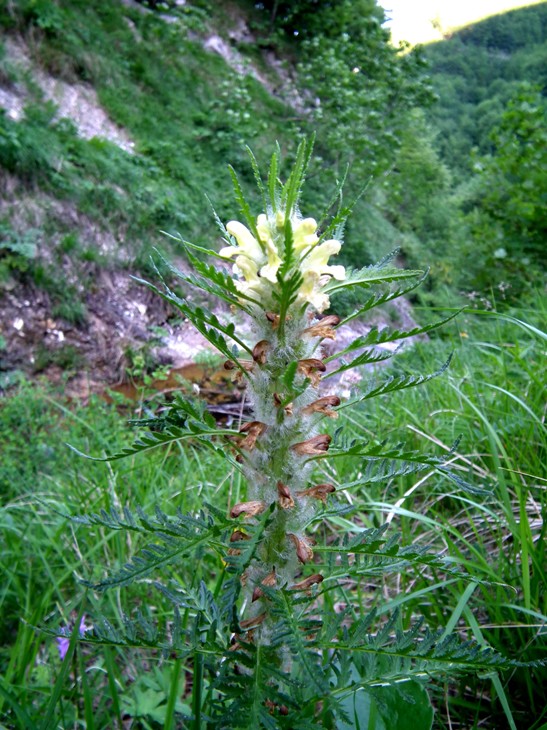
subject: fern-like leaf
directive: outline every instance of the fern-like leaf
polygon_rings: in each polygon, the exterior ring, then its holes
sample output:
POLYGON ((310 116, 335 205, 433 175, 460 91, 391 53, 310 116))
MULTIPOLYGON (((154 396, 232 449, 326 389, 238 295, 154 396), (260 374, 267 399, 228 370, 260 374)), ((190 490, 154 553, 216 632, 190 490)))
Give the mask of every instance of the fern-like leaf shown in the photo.
POLYGON ((241 303, 240 298, 244 298, 256 304, 259 302, 239 292, 232 277, 227 275, 222 271, 211 265, 201 261, 188 250, 186 254, 195 271, 202 275, 201 276, 191 273, 184 273, 172 264, 159 255, 164 266, 174 275, 179 279, 205 292, 213 295, 225 301, 229 304, 249 312, 248 308, 241 303))
POLYGON ((392 351, 376 349, 367 349, 349 362, 342 358, 341 365, 337 368, 323 375, 323 380, 327 379, 350 369, 360 366, 375 364, 386 361, 390 359, 399 352, 399 348, 392 351))
POLYGON ((338 326, 340 327, 348 323, 354 319, 361 316, 376 307, 384 304, 406 295, 420 286, 427 277, 429 273, 429 268, 420 276, 416 272, 417 280, 406 286, 397 286, 388 288, 384 291, 380 291, 375 293, 371 296, 357 309, 341 321, 338 326))
POLYGON ((344 280, 332 280, 325 286, 324 291, 329 294, 341 290, 356 287, 364 287, 422 276, 425 272, 416 270, 404 270, 397 267, 389 265, 399 252, 396 250, 376 264, 358 270, 352 269, 346 270, 346 276, 344 280))
POLYGON ((328 453, 310 457, 308 461, 319 460, 325 458, 346 458, 350 456, 359 457, 367 462, 360 480, 344 487, 364 486, 372 483, 388 481, 396 477, 418 472, 432 468, 458 485, 461 489, 475 495, 488 495, 492 491, 468 483, 446 465, 446 461, 452 456, 457 446, 458 442, 453 446, 449 453, 440 457, 429 455, 425 455, 417 451, 408 451, 399 446, 387 449, 385 443, 377 445, 371 445, 365 442, 355 441, 346 448, 331 449, 328 453))
POLYGON ((230 164, 228 167, 232 181, 234 191, 234 195, 247 224, 253 235, 259 244, 263 247, 257 228, 255 219, 252 213, 244 194, 235 169, 230 164))
POLYGON ((116 587, 127 585, 144 578, 174 563, 179 562, 186 556, 192 554, 201 547, 211 548, 215 547, 221 548, 222 544, 220 540, 221 527, 213 522, 195 520, 191 528, 187 527, 183 532, 180 528, 175 535, 172 531, 154 530, 155 542, 147 544, 133 559, 128 562, 115 574, 95 584, 86 583, 96 590, 103 591, 116 587))
POLYGON ((388 525, 379 528, 366 530, 353 537, 346 537, 337 544, 316 546, 314 552, 325 556, 328 573, 328 581, 345 578, 349 575, 356 577, 381 575, 388 572, 401 572, 411 565, 426 566, 460 578, 465 576, 448 558, 429 552, 428 546, 400 546, 398 536, 388 537, 384 534, 388 525))
MULTIPOLYGON (((357 404, 369 399, 401 390, 419 386, 444 373, 449 366, 452 358, 452 353, 447 361, 436 371, 427 375, 415 376, 410 375, 392 376, 378 386, 372 387, 367 390, 357 398, 346 402, 340 405, 336 410, 340 410, 357 404)), ((335 373, 341 371, 338 369, 335 373)))
POLYGON ((200 307, 194 307, 185 299, 180 298, 165 285, 164 291, 147 281, 136 278, 135 280, 143 284, 174 306, 182 313, 207 340, 227 358, 230 359, 246 376, 246 372, 241 366, 237 356, 228 345, 223 335, 227 336, 250 355, 252 355, 252 351, 237 335, 235 331, 235 325, 231 323, 225 325, 213 314, 200 307))
POLYGON ((461 309, 456 312, 441 320, 422 327, 418 326, 408 330, 393 329, 386 327, 379 330, 375 327, 370 330, 366 335, 357 338, 342 350, 327 358, 324 362, 329 362, 343 356, 348 353, 362 348, 376 346, 426 334, 442 326, 459 315, 463 309, 461 309))

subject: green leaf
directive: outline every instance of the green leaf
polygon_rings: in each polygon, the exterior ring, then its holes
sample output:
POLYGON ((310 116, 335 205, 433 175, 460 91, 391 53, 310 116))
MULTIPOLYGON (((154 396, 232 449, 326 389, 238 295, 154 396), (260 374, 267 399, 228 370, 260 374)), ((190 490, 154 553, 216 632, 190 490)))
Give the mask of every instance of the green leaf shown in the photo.
POLYGON ((288 179, 282 191, 282 203, 284 203, 286 217, 290 218, 297 206, 301 190, 312 153, 314 144, 314 136, 309 139, 303 139, 300 143, 297 150, 296 159, 288 179))
POLYGON ((258 163, 255 156, 250 147, 246 145, 245 148, 250 159, 253 172, 258 189, 261 195, 262 199, 263 210, 266 211, 267 209, 266 193, 264 183, 260 171, 258 163))
POLYGON ((354 720, 351 724, 338 719, 337 727, 341 730, 430 730, 433 723, 433 710, 426 690, 419 682, 409 681, 397 686, 376 688, 373 692, 360 689, 356 690, 341 702, 343 711, 354 720))
POLYGON ((187 419, 186 428, 172 426, 161 432, 148 433, 140 437, 130 447, 125 447, 114 454, 104 457, 95 457, 85 454, 69 444, 67 445, 78 455, 90 460, 104 462, 115 461, 145 451, 184 440, 193 439, 213 449, 219 453, 225 453, 224 449, 215 447, 208 439, 238 435, 239 431, 224 429, 213 429, 200 422, 187 419))
POLYGON ((201 334, 228 359, 232 361, 246 376, 247 374, 234 353, 227 343, 221 333, 228 336, 251 356, 253 351, 235 334, 235 326, 232 322, 224 326, 214 314, 207 312, 200 307, 194 307, 185 299, 179 297, 164 284, 165 292, 151 283, 141 279, 132 277, 137 281, 143 284, 177 308, 184 316, 188 318, 201 334))
POLYGON ((388 327, 379 330, 374 326, 367 335, 357 338, 344 349, 325 359, 325 362, 329 362, 357 349, 380 345, 425 334, 434 330, 442 326, 453 319, 461 313, 463 308, 441 320, 422 327, 418 326, 409 330, 404 330, 392 329, 388 327))
POLYGON ((255 238, 261 247, 263 247, 256 225, 256 222, 249 205, 246 200, 237 175, 233 167, 229 164, 229 170, 232 180, 235 197, 239 205, 246 222, 255 238))
MULTIPOLYGON (((212 249, 195 244, 184 239, 178 234, 174 234, 161 230, 160 233, 182 244, 186 249, 190 248, 196 250, 200 252, 217 258, 223 261, 227 261, 225 257, 220 256, 218 252, 212 249)), ((225 235, 228 235, 224 228, 223 228, 225 235)))
POLYGON ((409 293, 421 285, 427 277, 429 273, 429 268, 416 281, 407 286, 400 286, 393 289, 389 289, 384 292, 378 292, 374 294, 362 305, 339 323, 339 327, 351 321, 357 317, 361 316, 372 309, 378 306, 396 299, 409 293))
POLYGON ((342 358, 342 365, 335 370, 331 371, 324 375, 322 379, 324 380, 340 373, 358 366, 362 366, 374 363, 375 364, 390 359, 400 351, 398 347, 395 351, 368 349, 349 362, 342 358))
MULTIPOLYGON (((410 375, 392 376, 378 386, 370 388, 357 398, 346 402, 340 405, 336 410, 340 410, 352 406, 372 398, 412 387, 416 387, 425 383, 432 379, 437 377, 444 373, 449 366, 452 359, 452 353, 447 361, 438 370, 431 374, 418 376, 410 375)), ((353 362, 329 374, 332 375, 344 369, 354 367, 359 358, 356 358, 353 362)))
POLYGON ((418 472, 432 468, 458 485, 461 489, 475 495, 488 495, 492 491, 474 485, 467 482, 455 472, 445 465, 447 460, 452 456, 459 443, 459 439, 447 454, 440 457, 423 454, 417 451, 406 451, 400 446, 387 448, 385 443, 374 445, 361 441, 356 441, 344 448, 336 449, 330 449, 328 453, 310 457, 307 461, 313 461, 328 458, 346 458, 352 456, 360 457, 365 460, 366 465, 362 471, 362 479, 348 486, 366 485, 371 483, 388 481, 396 477, 418 472))
POLYGON ((398 253, 398 251, 394 251, 383 259, 377 264, 357 270, 348 269, 344 280, 340 281, 332 279, 324 288, 324 291, 329 294, 335 291, 357 286, 366 287, 376 284, 390 282, 423 276, 424 272, 420 270, 404 270, 394 266, 388 266, 398 253))
POLYGON ((284 335, 285 321, 290 308, 295 302, 297 298, 299 290, 303 280, 302 274, 297 270, 287 279, 283 279, 280 272, 277 274, 279 291, 274 291, 273 295, 278 304, 279 323, 278 330, 278 337, 282 342, 284 335))
POLYGON ((279 188, 278 173, 280 157, 280 151, 279 144, 276 142, 276 148, 271 158, 268 179, 268 184, 271 207, 274 212, 277 211, 280 202, 280 198, 278 188, 279 188))
MULTIPOLYGON (((182 559, 186 556, 192 555, 200 547, 211 547, 215 546, 222 548, 220 541, 220 535, 225 526, 219 524, 211 519, 199 518, 186 519, 182 518, 165 524, 150 522, 156 542, 147 545, 115 574, 95 584, 85 583, 95 590, 103 591, 115 587, 127 585, 147 577, 182 559)), ((91 518, 88 523, 94 524, 91 518)))
MULTIPOLYGON (((184 273, 166 260, 156 251, 165 267, 179 279, 193 286, 224 300, 229 304, 249 312, 248 308, 243 305, 240 300, 241 295, 236 286, 233 278, 213 266, 201 261, 189 251, 186 252, 188 258, 193 267, 201 276, 197 276, 193 273, 184 273)), ((245 298, 259 305, 258 302, 247 296, 245 298)))

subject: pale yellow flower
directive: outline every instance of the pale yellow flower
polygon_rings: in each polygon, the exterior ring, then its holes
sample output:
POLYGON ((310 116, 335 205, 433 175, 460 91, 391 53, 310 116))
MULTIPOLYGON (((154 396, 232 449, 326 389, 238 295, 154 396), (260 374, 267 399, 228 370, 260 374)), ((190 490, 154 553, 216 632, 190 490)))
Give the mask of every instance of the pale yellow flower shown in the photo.
POLYGON ((257 219, 257 230, 259 234, 261 242, 266 246, 267 264, 260 269, 260 275, 272 283, 277 283, 277 272, 283 260, 279 255, 277 247, 272 239, 270 227, 268 219, 265 214, 260 214, 257 219))
MULTIPOLYGON (((234 272, 239 278, 236 284, 241 293, 252 293, 268 298, 278 281, 278 271, 283 262, 282 255, 285 246, 284 233, 286 218, 283 211, 278 211, 274 214, 260 214, 257 219, 256 231, 258 235, 258 239, 242 224, 237 221, 230 221, 225 228, 237 240, 237 246, 224 247, 219 254, 227 259, 235 256, 234 272)), ((294 251, 299 258, 298 266, 304 278, 297 297, 298 304, 310 304, 319 312, 324 311, 330 304, 328 296, 323 291, 324 284, 332 277, 341 281, 345 276, 344 266, 332 266, 328 264, 329 258, 339 252, 341 244, 336 240, 329 240, 318 245, 317 224, 313 218, 302 219, 293 214, 291 221, 294 251)))
POLYGON ((236 239, 238 246, 228 246, 221 249, 219 255, 228 258, 235 256, 234 273, 240 278, 236 283, 237 288, 243 293, 263 293, 264 286, 259 276, 259 267, 266 258, 258 241, 244 225, 237 221, 230 221, 225 228, 236 239))
POLYGON ((317 224, 315 220, 311 218, 300 220, 293 219, 292 225, 293 231, 294 249, 299 252, 314 246, 318 243, 319 239, 316 232, 317 230, 317 224))
POLYGON ((322 292, 324 277, 331 277, 342 281, 345 277, 345 268, 339 265, 329 266, 328 261, 331 255, 336 255, 342 246, 339 241, 331 239, 315 247, 301 262, 300 266, 303 277, 303 281, 297 298, 302 302, 308 302, 319 312, 324 311, 330 304, 328 296, 322 292))

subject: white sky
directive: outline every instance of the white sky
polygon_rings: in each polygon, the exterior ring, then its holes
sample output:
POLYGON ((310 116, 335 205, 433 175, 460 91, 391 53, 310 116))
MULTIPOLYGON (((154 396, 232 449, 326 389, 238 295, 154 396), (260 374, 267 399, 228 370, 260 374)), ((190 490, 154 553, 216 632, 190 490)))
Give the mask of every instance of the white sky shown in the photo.
POLYGON ((442 39, 441 31, 433 29, 432 20, 439 25, 443 33, 489 16, 515 8, 538 4, 544 0, 379 0, 379 4, 384 8, 387 17, 391 17, 392 21, 387 26, 391 28, 394 44, 405 39, 413 44, 442 39))

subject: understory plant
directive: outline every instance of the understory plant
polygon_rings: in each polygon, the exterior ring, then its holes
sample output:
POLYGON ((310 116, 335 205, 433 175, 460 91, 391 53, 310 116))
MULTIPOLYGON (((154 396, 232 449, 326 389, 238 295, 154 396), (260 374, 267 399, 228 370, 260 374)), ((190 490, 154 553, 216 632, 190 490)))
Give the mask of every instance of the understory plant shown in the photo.
POLYGON ((464 672, 494 673, 515 664, 494 651, 441 628, 426 628, 418 616, 406 627, 399 612, 385 612, 376 587, 410 567, 473 582, 456 563, 421 546, 401 546, 393 524, 365 529, 358 520, 351 524, 354 499, 362 491, 404 475, 433 470, 457 489, 473 489, 448 468, 449 457, 415 452, 377 438, 348 440, 341 429, 332 428, 339 415, 374 398, 421 385, 444 371, 448 362, 429 375, 385 375, 380 365, 399 349, 385 346, 428 332, 443 322, 407 330, 374 327, 337 349, 337 335, 347 323, 414 290, 424 278, 423 272, 398 269, 391 255, 376 265, 354 271, 331 261, 341 248, 344 224, 352 207, 342 205, 340 184, 322 220, 304 217, 298 205, 312 149, 311 141, 302 141, 286 183, 280 180, 280 153, 275 150, 265 181, 252 154, 250 159, 263 204, 259 216, 252 212, 234 170, 230 172, 243 221, 218 222, 225 243, 219 250, 180 240, 194 272, 186 273, 163 261, 173 286, 144 283, 169 302, 226 358, 225 366, 247 389, 241 419, 233 428, 218 423, 202 401, 176 396, 160 414, 139 423, 150 429, 129 448, 105 458, 110 461, 169 444, 184 443, 225 462, 226 475, 240 475, 247 492, 229 504, 204 502, 200 510, 172 516, 158 506, 153 517, 130 507, 76 518, 78 522, 126 532, 147 543, 127 564, 91 587, 98 592, 140 582, 172 604, 173 620, 160 630, 142 609, 136 616, 124 616, 117 626, 100 616, 84 641, 100 645, 160 649, 165 661, 173 661, 173 682, 165 727, 218 728, 431 728, 434 716, 426 686, 433 678, 446 681, 464 672), (354 397, 342 398, 340 376, 363 365, 375 374, 354 397), (329 478, 329 459, 356 460, 360 465, 357 480, 342 485, 329 478), (196 289, 229 305, 224 318, 191 302, 196 289), (362 296, 361 305, 343 317, 336 315, 336 296, 349 290, 362 296), (164 577, 173 566, 188 580, 164 577), (188 677, 184 692, 178 681, 183 668, 188 677), (188 703, 186 712, 177 704, 182 693, 188 703))

